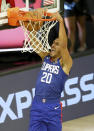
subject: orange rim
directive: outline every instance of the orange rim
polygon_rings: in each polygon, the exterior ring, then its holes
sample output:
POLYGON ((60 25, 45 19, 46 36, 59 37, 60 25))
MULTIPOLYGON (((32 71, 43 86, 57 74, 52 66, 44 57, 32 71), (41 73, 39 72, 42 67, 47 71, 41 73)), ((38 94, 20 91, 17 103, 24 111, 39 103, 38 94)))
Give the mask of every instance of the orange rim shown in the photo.
MULTIPOLYGON (((56 19, 57 18, 45 19, 36 19, 28 17, 20 16, 22 13, 22 11, 19 16, 17 16, 18 21, 19 20, 26 21, 32 20, 33 21, 55 21, 56 19)), ((45 12, 44 16, 52 16, 52 13, 47 13, 45 12)), ((25 14, 28 12, 23 12, 25 14)))
MULTIPOLYGON (((30 21, 28 20, 37 21, 55 21, 56 19, 57 18, 43 19, 36 19, 24 16, 25 14, 30 12, 29 10, 28 12, 19 10, 19 8, 12 8, 14 9, 11 8, 9 9, 8 10, 8 18, 13 18, 19 21, 19 20, 24 21, 30 21)), ((48 13, 46 12, 45 11, 44 16, 52 16, 52 13, 48 13)))

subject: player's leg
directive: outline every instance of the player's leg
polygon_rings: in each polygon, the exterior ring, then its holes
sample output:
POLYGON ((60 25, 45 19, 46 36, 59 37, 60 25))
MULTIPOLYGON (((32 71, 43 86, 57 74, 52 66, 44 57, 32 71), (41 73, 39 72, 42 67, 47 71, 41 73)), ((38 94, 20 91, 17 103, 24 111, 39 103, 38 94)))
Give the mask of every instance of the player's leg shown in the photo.
POLYGON ((84 15, 85 9, 84 2, 80 0, 77 4, 76 11, 77 20, 78 34, 79 39, 80 43, 80 48, 79 46, 78 51, 82 51, 86 50, 86 26, 85 21, 86 23, 86 18, 85 13, 84 15))
POLYGON ((73 53, 74 52, 75 40, 75 33, 76 29, 75 22, 75 16, 71 16, 69 17, 65 17, 64 19, 65 23, 68 33, 68 38, 69 38, 71 42, 70 53, 73 53))
POLYGON ((37 121, 33 121, 35 120, 29 122, 31 123, 29 127, 29 131, 47 131, 47 127, 45 123, 37 121))
POLYGON ((44 110, 42 106, 43 106, 43 103, 42 102, 38 102, 35 98, 32 103, 31 109, 30 112, 30 120, 29 124, 30 122, 29 127, 29 131, 47 131, 47 127, 45 122, 43 122, 44 117, 43 113, 43 109, 44 110))
POLYGON ((56 104, 58 103, 54 104, 49 105, 51 104, 49 104, 47 108, 48 112, 48 120, 47 127, 47 131, 62 131, 62 108, 60 107, 62 107, 60 103, 56 104))
POLYGON ((74 48, 75 44, 74 46, 75 42, 75 35, 76 27, 75 20, 76 22, 75 11, 75 4, 77 3, 73 2, 69 3, 70 2, 64 2, 64 17, 65 25, 67 29, 68 35, 68 37, 71 43, 70 49, 69 49, 71 54, 72 53, 74 52, 74 48))
POLYGON ((79 46, 78 51, 82 51, 86 50, 86 29, 85 20, 85 16, 83 14, 82 16, 78 16, 77 19, 77 21, 78 33, 80 44, 80 48, 79 46))
MULTIPOLYGON (((48 126, 47 131, 62 131, 62 125, 60 121, 58 122, 51 122, 48 126)), ((44 131, 45 131, 45 130, 44 129, 44 131)))

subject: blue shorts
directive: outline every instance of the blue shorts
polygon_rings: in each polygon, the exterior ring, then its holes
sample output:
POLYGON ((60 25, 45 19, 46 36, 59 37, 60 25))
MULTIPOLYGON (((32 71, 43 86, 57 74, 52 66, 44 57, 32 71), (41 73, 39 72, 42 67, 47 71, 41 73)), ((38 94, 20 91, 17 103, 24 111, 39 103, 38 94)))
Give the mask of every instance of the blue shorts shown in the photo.
POLYGON ((64 2, 64 15, 65 19, 66 17, 75 16, 76 17, 77 16, 81 16, 85 15, 86 10, 84 4, 85 3, 81 0, 77 3, 75 2, 74 1, 70 3, 66 2, 64 2))
POLYGON ((62 114, 61 116, 62 112, 61 107, 62 107, 60 102, 58 101, 60 100, 51 100, 43 99, 35 97, 33 101, 32 106, 30 112, 30 120, 29 131, 62 131, 62 114))

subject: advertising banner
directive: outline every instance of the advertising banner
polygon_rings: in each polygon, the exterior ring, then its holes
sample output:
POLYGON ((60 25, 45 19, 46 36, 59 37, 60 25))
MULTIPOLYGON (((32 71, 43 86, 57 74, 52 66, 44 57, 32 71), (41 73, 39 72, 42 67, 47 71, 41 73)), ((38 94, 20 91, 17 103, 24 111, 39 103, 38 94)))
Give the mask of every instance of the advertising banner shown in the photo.
MULTIPOLYGON (((35 90, 35 85, 38 73, 40 69, 40 67, 37 67, 39 68, 25 70, 21 72, 17 72, 12 74, 6 75, 0 77, 0 131, 28 131, 29 121, 29 114, 31 105, 35 90)), ((63 121, 66 121, 74 119, 80 117, 88 115, 94 113, 94 54, 86 56, 74 59, 73 64, 73 66, 68 79, 65 83, 65 88, 61 95, 61 101, 63 104, 63 121)))

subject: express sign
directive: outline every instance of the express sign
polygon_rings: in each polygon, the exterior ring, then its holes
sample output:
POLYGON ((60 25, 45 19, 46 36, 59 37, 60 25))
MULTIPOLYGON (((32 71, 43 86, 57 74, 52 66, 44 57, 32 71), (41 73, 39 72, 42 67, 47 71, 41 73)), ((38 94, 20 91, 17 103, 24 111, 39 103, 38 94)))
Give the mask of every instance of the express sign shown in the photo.
MULTIPOLYGON (((81 78, 77 77, 72 78, 67 80, 65 83, 65 90, 62 92, 61 97, 61 99, 62 97, 63 99, 66 94, 68 99, 65 100, 61 100, 62 104, 63 102, 63 107, 70 106, 74 106, 72 105, 77 104, 81 101, 83 102, 87 102, 93 100, 94 100, 94 73, 90 73, 90 74, 83 75, 81 78)), ((2 112, 0 116, 0 123, 4 123, 7 116, 9 116, 11 120, 13 120, 20 119, 24 117, 23 110, 29 108, 31 105, 32 101, 32 97, 34 97, 35 93, 35 88, 32 88, 32 95, 31 92, 29 90, 25 90, 20 92, 9 94, 6 101, 1 97, 0 98, 0 105, 2 108, 2 112), (17 111, 17 116, 15 113, 11 108, 11 105, 14 98, 16 101, 16 107, 15 107, 17 111), (25 98, 25 102, 22 102, 22 98, 25 98)))

